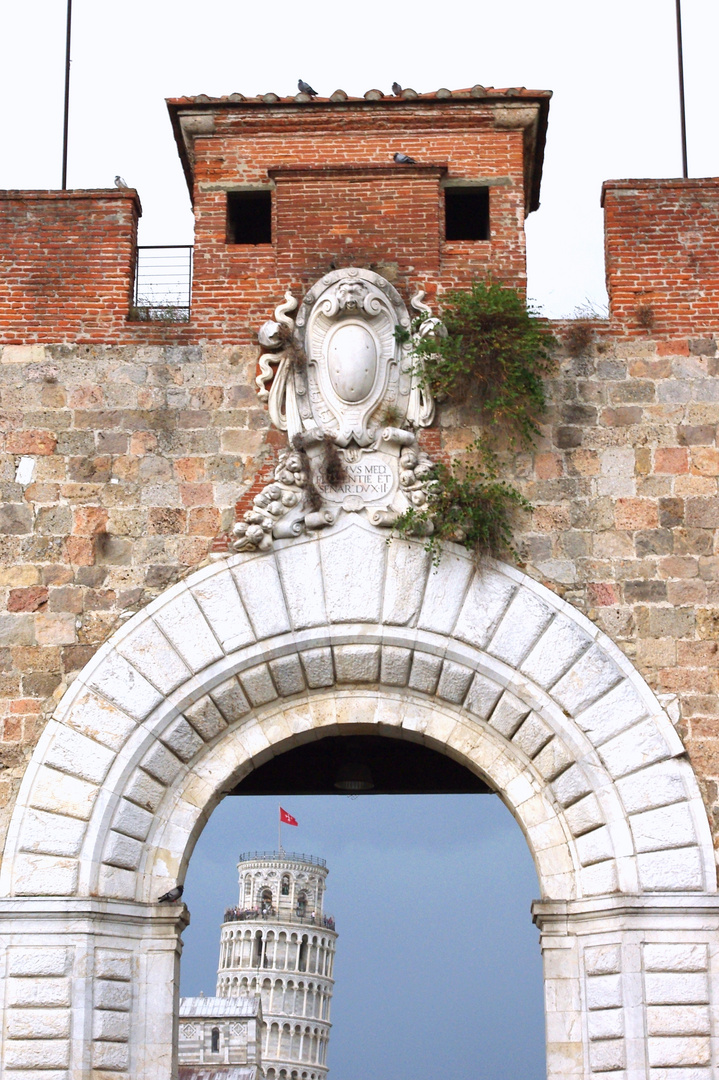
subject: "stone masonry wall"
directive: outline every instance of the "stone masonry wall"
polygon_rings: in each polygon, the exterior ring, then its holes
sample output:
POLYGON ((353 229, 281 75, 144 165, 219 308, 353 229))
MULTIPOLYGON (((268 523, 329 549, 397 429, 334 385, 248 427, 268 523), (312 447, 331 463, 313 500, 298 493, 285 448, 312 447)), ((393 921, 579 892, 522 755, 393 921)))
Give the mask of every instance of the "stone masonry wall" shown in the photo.
MULTIPOLYGON (((213 345, 169 346, 5 346, 0 357, 1 457, 0 568, 0 812, 4 830, 23 770, 46 720, 69 682, 118 624, 206 557, 234 522, 237 502, 265 472, 283 436, 269 429, 268 415, 254 392, 257 348, 213 345)), ((719 838, 719 559, 717 548, 719 452, 719 337, 628 340, 611 336, 606 324, 557 324, 559 374, 550 384, 551 406, 543 436, 535 451, 505 463, 534 507, 518 525, 518 547, 526 570, 585 613, 617 642, 656 691, 665 694, 696 770, 719 838)), ((458 453, 477 433, 472 414, 446 403, 428 437, 434 453, 458 453)))

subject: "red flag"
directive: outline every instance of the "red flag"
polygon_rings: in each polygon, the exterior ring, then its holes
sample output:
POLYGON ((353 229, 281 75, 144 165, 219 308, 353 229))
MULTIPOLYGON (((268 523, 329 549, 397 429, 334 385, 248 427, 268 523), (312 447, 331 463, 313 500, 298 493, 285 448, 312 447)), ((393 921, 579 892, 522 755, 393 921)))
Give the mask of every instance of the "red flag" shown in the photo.
POLYGON ((298 826, 298 823, 296 819, 281 807, 280 808, 280 822, 293 826, 298 826))

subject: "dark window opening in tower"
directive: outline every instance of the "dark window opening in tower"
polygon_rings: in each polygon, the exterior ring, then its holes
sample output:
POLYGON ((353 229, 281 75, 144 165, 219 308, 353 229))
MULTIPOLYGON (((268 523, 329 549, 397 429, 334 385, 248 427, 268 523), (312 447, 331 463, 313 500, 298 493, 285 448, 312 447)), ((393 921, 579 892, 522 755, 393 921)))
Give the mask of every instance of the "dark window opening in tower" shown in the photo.
POLYGON ((262 890, 260 897, 260 910, 263 915, 267 915, 271 914, 273 909, 272 898, 272 891, 266 888, 262 890))
POLYGON ((214 1027, 211 1032, 211 1053, 218 1053, 220 1046, 220 1032, 218 1027, 214 1027))
POLYGON ((271 219, 272 196, 270 191, 236 191, 227 193, 227 222, 226 239, 228 244, 270 244, 272 240, 271 219))
POLYGON ((281 882, 281 896, 288 896, 290 892, 290 880, 288 875, 283 875, 281 882))
POLYGON ((296 909, 298 917, 304 917, 307 909, 307 897, 305 891, 298 893, 296 904, 296 909))
POLYGON ((489 187, 469 186, 453 186, 445 188, 445 240, 450 241, 485 241, 490 239, 489 187))
POLYGON ((303 971, 307 971, 308 938, 307 935, 304 935, 300 945, 298 961, 298 970, 303 971))
POLYGON ((262 932, 258 930, 255 935, 254 944, 253 967, 260 967, 262 952, 262 932))

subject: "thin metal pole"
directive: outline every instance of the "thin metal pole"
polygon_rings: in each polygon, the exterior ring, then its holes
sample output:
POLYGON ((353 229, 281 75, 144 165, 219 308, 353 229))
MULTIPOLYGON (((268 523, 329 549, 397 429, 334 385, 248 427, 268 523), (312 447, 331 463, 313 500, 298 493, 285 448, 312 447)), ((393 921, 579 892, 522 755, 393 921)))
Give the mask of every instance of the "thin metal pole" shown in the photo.
POLYGON ((61 186, 63 190, 67 190, 67 169, 68 147, 69 112, 70 67, 72 8, 72 0, 67 0, 66 46, 65 69, 64 112, 63 137, 62 168, 62 182, 61 186))
POLYGON ((687 145, 684 81, 681 12, 681 0, 676 0, 677 47, 678 51, 678 64, 680 107, 682 149, 683 178, 688 178, 687 145))

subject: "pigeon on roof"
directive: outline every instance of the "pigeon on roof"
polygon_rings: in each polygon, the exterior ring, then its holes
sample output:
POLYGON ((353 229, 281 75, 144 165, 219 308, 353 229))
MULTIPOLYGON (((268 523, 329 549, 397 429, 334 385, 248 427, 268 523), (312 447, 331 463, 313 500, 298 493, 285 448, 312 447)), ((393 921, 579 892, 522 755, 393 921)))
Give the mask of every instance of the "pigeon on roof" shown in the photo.
POLYGON ((402 86, 396 81, 392 83, 392 93, 396 96, 400 96, 402 92, 402 86))
POLYGON ((121 175, 115 175, 114 182, 115 186, 119 189, 129 189, 129 186, 121 175))
POLYGON ((312 97, 317 97, 317 92, 312 88, 310 84, 306 82, 301 79, 298 79, 298 88, 301 93, 305 93, 312 97))
POLYGON ((158 898, 158 903, 173 903, 180 899, 184 890, 184 886, 180 885, 176 885, 176 886, 158 898))
POLYGON ((396 152, 393 156, 395 163, 400 164, 416 164, 416 160, 412 157, 402 152, 396 152))

